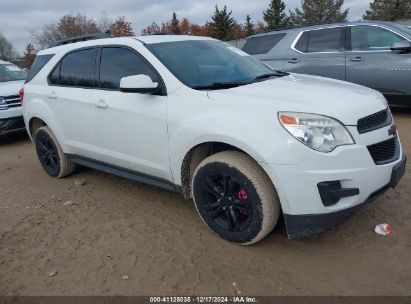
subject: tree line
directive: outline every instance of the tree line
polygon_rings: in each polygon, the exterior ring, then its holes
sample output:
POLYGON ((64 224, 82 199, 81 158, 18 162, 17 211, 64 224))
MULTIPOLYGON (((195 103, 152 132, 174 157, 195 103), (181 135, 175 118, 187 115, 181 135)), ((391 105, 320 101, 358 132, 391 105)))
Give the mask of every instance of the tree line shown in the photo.
MULTIPOLYGON (((126 36, 135 36, 131 23, 123 16, 119 16, 113 20, 106 15, 101 16, 97 21, 81 14, 77 14, 75 15, 66 15, 62 17, 56 22, 45 25, 41 30, 31 33, 33 40, 26 45, 23 57, 24 59, 24 67, 30 68, 35 58, 37 51, 47 48, 59 41, 71 38, 90 34, 103 33, 109 33, 113 36, 117 37, 126 36)), ((18 55, 8 40, 0 32, 0 59, 8 61, 13 61, 18 55)))
MULTIPOLYGON (((343 9, 344 0, 301 0, 300 7, 288 11, 284 0, 270 0, 267 9, 261 13, 263 21, 254 22, 249 14, 241 23, 233 17, 232 12, 225 5, 222 9, 216 5, 210 20, 201 25, 192 22, 187 18, 179 19, 176 13, 172 14, 171 19, 159 24, 154 22, 142 30, 141 35, 168 33, 179 35, 189 35, 208 36, 226 41, 244 38, 254 34, 279 28, 301 26, 311 24, 341 22, 347 21, 349 9, 343 9)), ((81 14, 75 15, 65 15, 56 22, 46 25, 39 31, 32 33, 32 42, 27 44, 24 55, 25 67, 30 67, 35 57, 36 50, 40 50, 49 47, 59 40, 90 34, 110 32, 112 36, 135 36, 131 23, 123 16, 112 19, 105 15, 101 16, 97 21, 81 14)), ((392 21, 404 19, 411 19, 411 0, 373 0, 370 4, 368 9, 363 16, 363 20, 373 20, 392 21)), ((0 59, 10 60, 16 57, 17 53, 9 41, 0 32, 0 59)))

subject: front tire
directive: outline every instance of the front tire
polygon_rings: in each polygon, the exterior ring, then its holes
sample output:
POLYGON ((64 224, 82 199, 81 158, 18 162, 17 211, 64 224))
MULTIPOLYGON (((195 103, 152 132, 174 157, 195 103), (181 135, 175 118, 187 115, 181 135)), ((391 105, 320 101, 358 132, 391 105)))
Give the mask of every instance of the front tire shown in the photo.
POLYGON ((270 233, 278 221, 280 213, 280 206, 277 194, 269 178, 258 164, 248 156, 236 151, 225 151, 213 155, 202 161, 196 169, 192 181, 193 197, 198 213, 209 228, 223 238, 229 241, 244 245, 248 245, 258 242, 270 233))
POLYGON ((69 160, 62 150, 56 138, 52 132, 47 126, 43 126, 36 131, 35 137, 34 141, 38 158, 44 170, 52 177, 61 178, 66 176, 74 172, 75 168, 75 164, 69 160))

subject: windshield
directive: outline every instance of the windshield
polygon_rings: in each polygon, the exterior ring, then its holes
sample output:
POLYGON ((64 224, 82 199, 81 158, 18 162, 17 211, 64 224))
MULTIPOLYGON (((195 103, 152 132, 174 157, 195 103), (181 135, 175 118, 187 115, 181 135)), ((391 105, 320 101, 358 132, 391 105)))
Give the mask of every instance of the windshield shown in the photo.
POLYGON ((15 65, 7 64, 0 64, 0 82, 4 82, 21 80, 25 80, 26 76, 26 73, 15 65))
MULTIPOLYGON (((186 85, 195 89, 204 89, 220 84, 238 83, 238 85, 246 84, 251 82, 262 76, 267 75, 273 76, 274 71, 254 57, 228 44, 219 41, 207 40, 199 40, 197 41, 186 41, 172 42, 153 44, 147 46, 152 53, 181 81, 186 85)), ((284 76, 280 74, 278 76, 284 76)))

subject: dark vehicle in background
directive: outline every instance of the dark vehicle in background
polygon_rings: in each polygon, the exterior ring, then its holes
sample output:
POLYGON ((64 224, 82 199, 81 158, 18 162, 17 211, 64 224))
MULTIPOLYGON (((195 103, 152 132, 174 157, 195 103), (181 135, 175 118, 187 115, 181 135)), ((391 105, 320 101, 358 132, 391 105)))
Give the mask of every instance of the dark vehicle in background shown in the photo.
POLYGON ((399 105, 411 107, 411 29, 402 25, 385 22, 357 22, 353 23, 330 24, 278 30, 248 37, 247 41, 242 50, 255 56, 273 68, 290 72, 322 76, 346 81, 370 87, 383 93, 391 105, 399 105))

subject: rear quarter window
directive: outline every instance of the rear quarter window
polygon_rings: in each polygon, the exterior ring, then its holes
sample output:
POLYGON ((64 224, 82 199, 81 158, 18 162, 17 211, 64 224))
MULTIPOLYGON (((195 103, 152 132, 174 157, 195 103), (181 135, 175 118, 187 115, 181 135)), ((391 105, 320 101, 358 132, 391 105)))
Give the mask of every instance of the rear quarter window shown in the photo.
POLYGON ((25 82, 27 83, 31 81, 42 69, 51 59, 54 55, 55 54, 50 54, 46 55, 37 55, 30 70, 28 74, 25 82))
POLYGON ((271 49, 275 47, 286 35, 286 33, 278 33, 280 34, 276 34, 260 36, 248 38, 246 43, 242 49, 244 51, 251 55, 264 54, 268 53, 271 49))
POLYGON ((344 41, 343 31, 344 27, 338 27, 334 28, 329 28, 316 30, 306 31, 302 34, 295 46, 295 49, 301 52, 305 53, 328 52, 339 52, 344 41))

